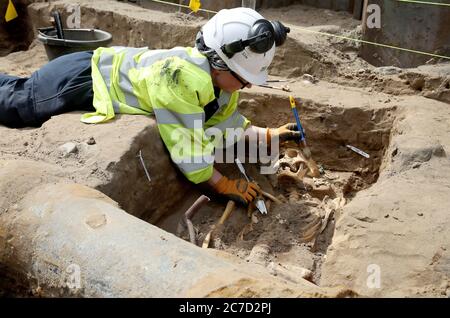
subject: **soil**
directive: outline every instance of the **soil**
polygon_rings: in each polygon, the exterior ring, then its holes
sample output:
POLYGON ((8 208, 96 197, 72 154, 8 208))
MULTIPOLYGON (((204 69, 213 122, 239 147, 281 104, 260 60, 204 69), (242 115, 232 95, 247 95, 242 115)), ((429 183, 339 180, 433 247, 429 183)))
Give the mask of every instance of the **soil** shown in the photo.
MULTIPOLYGON (((288 85, 292 92, 256 87, 242 94, 240 110, 258 126, 276 127, 293 120, 286 98, 290 93, 301 98, 301 115, 313 157, 325 171, 320 177, 308 180, 315 190, 306 190, 300 185, 279 183, 276 177, 261 176, 256 165, 246 164, 247 172, 258 181, 262 188, 282 201, 280 205, 266 200, 269 210, 267 216, 237 206, 229 219, 213 236, 211 247, 232 254, 245 261, 260 264, 274 275, 283 275, 294 282, 300 276, 320 286, 347 286, 352 290, 351 295, 396 296, 446 296, 450 274, 448 218, 449 171, 450 95, 450 63, 426 65, 414 69, 376 68, 358 57, 358 45, 305 32, 301 28, 360 37, 360 24, 347 13, 296 5, 283 8, 262 10, 261 14, 268 18, 281 20, 292 26, 291 38, 278 52, 271 70, 271 78, 286 80, 274 86, 288 85), (373 263, 382 266, 385 276, 385 289, 366 289, 365 284, 367 273, 366 266, 373 263), (347 143, 370 153, 370 160, 348 149, 347 143)), ((156 47, 187 45, 204 20, 177 13, 160 13, 121 3, 102 0, 94 3, 83 1, 84 23, 110 31, 114 34, 115 44, 140 46, 146 43, 156 47), (172 30, 163 27, 167 20, 173 21, 172 30), (147 29, 148 24, 159 25, 156 29, 147 29), (98 19, 97 13, 111 19, 98 19), (108 2, 108 9, 101 8, 108 2), (178 34, 165 37, 172 32, 178 34)), ((57 149, 65 140, 72 141, 80 126, 77 115, 68 120, 53 119, 42 128, 11 131, 2 127, 1 159, 28 159, 68 168, 60 171, 62 176, 93 187, 94 183, 88 174, 73 176, 85 166, 80 157, 63 158, 44 151, 57 149), (51 134, 61 136, 58 140, 48 138, 51 134)), ((206 190, 182 184, 185 192, 177 194, 184 199, 164 215, 143 213, 138 216, 189 241, 188 229, 178 230, 184 211, 206 190)), ((35 41, 27 51, 12 53, 0 59, 0 72, 26 77, 47 62, 43 46, 35 41)), ((196 232, 197 245, 201 246, 203 240, 222 214, 226 203, 211 195, 213 200, 201 209, 192 219, 196 232)), ((31 13, 35 22, 45 24, 49 3, 35 3, 31 13)), ((138 206, 129 204, 131 199, 104 191, 137 216, 138 206)), ((231 177, 239 177, 239 171, 232 165, 220 165, 219 170, 231 177)), ((116 130, 115 123, 102 126, 102 137, 116 130)), ((106 167, 98 166, 95 177, 104 181, 106 167)), ((124 116, 118 123, 129 125, 131 121, 124 116)), ((67 1, 58 1, 57 5, 63 6, 67 1)), ((82 135, 88 140, 91 132, 82 135)))

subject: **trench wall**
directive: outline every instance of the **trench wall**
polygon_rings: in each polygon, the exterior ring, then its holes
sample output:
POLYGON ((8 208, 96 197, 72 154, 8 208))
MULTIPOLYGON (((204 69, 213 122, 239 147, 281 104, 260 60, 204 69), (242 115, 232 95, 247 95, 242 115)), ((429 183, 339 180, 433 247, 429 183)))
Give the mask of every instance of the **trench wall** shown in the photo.
POLYGON ((27 50, 33 39, 33 33, 31 32, 31 22, 29 18, 27 7, 31 0, 19 0, 14 2, 18 17, 8 22, 4 19, 8 4, 8 1, 0 1, 0 56, 4 56, 16 51, 27 50))
MULTIPOLYGON (((324 165, 324 168, 339 171, 359 171, 363 169, 372 174, 378 174, 386 149, 389 143, 392 125, 394 118, 395 108, 385 107, 387 108, 372 109, 360 107, 355 108, 340 107, 322 103, 308 99, 302 99, 301 110, 302 125, 305 127, 308 143, 314 145, 311 149, 314 159, 324 165), (367 159, 352 152, 346 147, 347 143, 371 153, 371 158, 367 159)), ((281 95, 255 95, 248 93, 243 93, 240 108, 243 114, 252 119, 252 124, 264 127, 276 127, 282 123, 293 122, 293 116, 290 107, 283 107, 286 102, 286 97, 281 95)))
MULTIPOLYGON (((381 9, 381 28, 367 28, 364 35, 364 40, 380 43, 393 45, 404 48, 417 50, 446 56, 450 56, 450 25, 448 22, 450 19, 450 7, 422 4, 404 3, 388 0, 372 0, 368 3, 379 5, 381 9)), ((431 56, 422 55, 370 45, 362 44, 361 51, 361 56, 370 63, 376 66, 392 65, 405 68, 408 67, 415 67, 419 65, 424 64, 432 58, 431 56)), ((448 1, 440 0, 434 2, 448 3, 448 1)))

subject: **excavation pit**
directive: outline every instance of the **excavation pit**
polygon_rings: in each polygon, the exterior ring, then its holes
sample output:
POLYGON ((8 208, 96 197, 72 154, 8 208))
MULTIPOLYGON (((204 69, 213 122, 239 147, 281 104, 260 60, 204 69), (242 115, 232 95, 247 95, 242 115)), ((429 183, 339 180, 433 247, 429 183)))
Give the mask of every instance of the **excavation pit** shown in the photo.
MULTIPOLYGON (((87 290, 79 296, 111 296, 106 289, 91 293, 97 287, 110 286, 110 277, 125 282, 115 290, 119 296, 180 296, 185 277, 203 277, 214 271, 224 278, 221 291, 231 285, 229 276, 221 271, 222 260, 241 258, 251 271, 257 266, 276 277, 295 283, 303 290, 302 277, 322 286, 320 291, 332 286, 345 286, 363 296, 399 296, 436 295, 446 291, 448 279, 448 212, 448 157, 448 104, 449 97, 448 73, 445 68, 428 66, 430 75, 423 75, 423 69, 397 70, 389 76, 383 68, 374 68, 356 57, 355 50, 341 49, 323 38, 312 36, 296 28, 296 23, 314 10, 289 10, 293 16, 291 37, 277 56, 270 74, 287 80, 294 96, 300 98, 299 110, 314 160, 323 167, 325 173, 316 179, 308 178, 306 184, 280 183, 276 176, 259 176, 259 167, 254 164, 245 164, 248 174, 257 179, 263 189, 283 201, 279 204, 268 201, 269 214, 264 216, 254 211, 248 216, 246 208, 238 207, 213 238, 207 253, 175 237, 181 216, 203 192, 213 199, 191 219, 197 231, 196 239, 199 246, 225 209, 226 201, 188 183, 169 160, 152 117, 119 116, 107 125, 90 126, 79 123, 79 114, 66 114, 53 118, 41 128, 17 131, 0 128, 2 161, 32 161, 31 170, 19 165, 9 181, 2 178, 5 196, 0 211, 4 224, 0 238, 4 251, 23 251, 17 260, 0 269, 1 280, 7 287, 0 286, 3 295, 40 296, 28 286, 57 268, 64 270, 74 259, 86 269, 96 268, 96 273, 85 272, 87 290), (10 229, 16 218, 15 203, 18 186, 62 181, 86 186, 98 190, 120 204, 124 217, 111 237, 101 237, 84 245, 90 252, 94 247, 106 256, 92 263, 88 257, 80 261, 86 250, 80 250, 79 241, 67 243, 63 256, 58 240, 48 241, 35 230, 10 229), (379 264, 383 270, 383 289, 367 289, 367 264, 379 264), (36 259, 47 256, 52 262, 44 272, 33 272, 36 259), (79 152, 62 157, 57 149, 68 142, 76 144, 79 152), (45 163, 57 168, 54 174, 47 171, 35 178, 37 163, 45 163), (146 230, 125 232, 129 224, 137 220, 131 216, 139 217, 146 230), (137 156, 141 150, 152 179, 148 180, 137 156), (109 244, 116 236, 123 245, 112 253, 109 244), (370 158, 359 155, 346 146, 353 146, 368 153, 370 158), (305 84, 304 72, 319 80, 305 84), (212 262, 203 262, 211 254, 223 256, 212 262), (158 266, 142 273, 143 263, 158 266), (36 248, 38 243, 44 244, 52 255, 36 248), (174 244, 161 252, 158 248, 168 241, 174 244), (135 241, 146 241, 136 248, 135 241), (145 285, 147 276, 153 280, 145 285), (157 290, 152 289, 158 279, 157 290), (86 144, 92 138, 96 143, 86 144)), ((107 30, 114 35, 115 45, 158 48, 189 45, 203 21, 141 10, 122 10, 125 4, 114 1, 107 10, 103 1, 82 4, 83 27, 95 27, 107 30)), ((251 91, 243 90, 239 110, 257 126, 274 127, 293 121, 287 93, 254 87, 251 91)), ((1 71, 25 77, 47 61, 43 48, 33 44, 29 51, 14 53, 0 60, 1 71)), ((52 4, 36 2, 29 7, 35 27, 48 25, 49 12, 56 7, 62 8, 66 0, 52 4)), ((234 164, 221 165, 217 168, 232 178, 241 177, 234 164)), ((51 234, 67 230, 83 230, 85 225, 74 227, 71 219, 51 234)), ((93 231, 81 236, 80 240, 89 240, 99 231, 89 227, 93 231)), ((43 285, 43 295, 64 295, 63 291, 50 292, 43 285)), ((179 237, 189 241, 188 232, 183 227, 179 237)), ((14 254, 4 254, 2 260, 15 261, 14 254)), ((288 12, 274 12, 283 22, 288 12)), ((275 291, 271 296, 280 297, 293 295, 275 291)), ((333 27, 319 26, 324 31, 335 31, 333 27)), ((273 287, 271 282, 263 286, 266 291, 273 287)), ((321 10, 314 14, 326 17, 321 10)), ((295 147, 287 144, 283 150, 295 147)), ((202 295, 231 295, 206 293, 202 295)))
MULTIPOLYGON (((210 247, 232 254, 246 261, 262 265, 273 275, 279 275, 294 282, 302 277, 320 285, 320 267, 333 236, 336 219, 340 217, 343 208, 359 191, 367 188, 377 181, 384 155, 389 143, 395 108, 381 108, 377 110, 360 108, 332 107, 305 100, 300 109, 302 119, 313 158, 323 170, 319 177, 313 178, 307 174, 298 182, 283 175, 281 167, 275 175, 261 175, 259 164, 245 164, 246 172, 259 183, 263 190, 274 195, 282 204, 265 199, 269 214, 263 215, 254 208, 236 207, 230 218, 215 231, 210 243, 210 247), (352 145, 368 153, 371 158, 366 158, 345 146, 352 145)), ((290 108, 281 106, 286 102, 286 96, 272 95, 249 94, 240 102, 241 111, 253 120, 254 125, 276 127, 293 120, 290 108)), ((195 238, 198 246, 202 246, 206 236, 222 215, 226 203, 213 196, 213 200, 203 207, 193 216, 192 221, 196 234, 195 238)), ((197 191, 190 191, 186 197, 184 205, 155 224, 161 228, 175 234, 188 241, 190 237, 187 227, 181 226, 184 212, 202 194, 197 191)), ((242 177, 235 164, 218 164, 217 169, 231 178, 242 177)), ((299 148, 293 143, 284 143, 281 148, 280 157, 296 157, 299 148)), ((298 163, 289 169, 298 169, 298 163)))
MULTIPOLYGON (((305 98, 299 107, 301 119, 306 131, 308 144, 312 151, 312 158, 325 169, 325 174, 316 180, 308 179, 317 192, 305 191, 300 187, 293 188, 278 184, 276 176, 259 174, 260 168, 254 164, 245 164, 247 173, 258 181, 262 188, 283 200, 281 205, 267 202, 269 213, 265 216, 253 211, 249 218, 245 208, 237 207, 218 235, 211 240, 211 247, 235 256, 272 274, 295 283, 303 277, 320 285, 321 266, 334 233, 335 220, 340 217, 342 205, 351 201, 355 194, 376 182, 389 141, 393 121, 396 117, 396 109, 392 107, 373 108, 338 107, 305 98), (370 154, 369 160, 346 148, 346 144, 353 145, 370 154), (319 187, 330 186, 332 191, 319 187)), ((197 229, 197 245, 201 245, 206 235, 223 213, 226 202, 203 189, 188 183, 171 162, 159 137, 154 119, 143 116, 119 116, 111 124, 95 126, 79 123, 79 112, 54 117, 40 128, 17 131, 1 128, 4 142, 15 141, 2 146, 3 160, 28 159, 37 162, 45 162, 61 169, 57 177, 65 176, 76 182, 99 190, 117 202, 123 210, 170 233, 177 234, 177 227, 182 215, 202 193, 210 195, 213 201, 204 206, 191 220, 197 229), (59 148, 69 141, 77 144, 78 152, 62 157, 59 148), (141 151, 151 177, 151 183, 146 177, 138 156, 141 151), (64 134, 59 133, 64 126, 64 134)), ((277 127, 294 119, 288 104, 288 96, 251 91, 242 95, 239 110, 259 126, 277 127)), ((9 268, 4 273, 11 288, 3 288, 4 293, 31 296, 37 293, 27 291, 26 284, 30 282, 24 277, 15 277, 9 268), (19 290, 19 282, 26 285, 19 290)), ((217 169, 232 178, 242 177, 234 164, 219 164, 217 169)), ((54 181, 47 176, 54 172, 32 179, 41 182, 54 181)), ((189 242, 188 233, 185 229, 179 236, 189 242)), ((288 144, 282 150, 294 147, 288 144)))

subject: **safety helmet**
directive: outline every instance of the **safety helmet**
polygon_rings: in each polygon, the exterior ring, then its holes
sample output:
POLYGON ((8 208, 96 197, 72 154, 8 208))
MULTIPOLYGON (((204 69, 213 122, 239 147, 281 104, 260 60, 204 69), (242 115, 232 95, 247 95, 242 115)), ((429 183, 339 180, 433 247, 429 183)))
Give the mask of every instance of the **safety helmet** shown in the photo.
POLYGON ((282 25, 279 21, 270 21, 266 20, 257 12, 249 8, 241 8, 225 9, 221 10, 203 26, 197 37, 196 44, 199 49, 204 52, 209 49, 209 53, 213 53, 217 68, 221 69, 221 63, 225 63, 222 68, 225 66, 239 75, 248 82, 257 85, 263 84, 267 81, 268 69, 273 59, 275 52, 275 47, 284 43, 287 34, 290 30, 282 25))

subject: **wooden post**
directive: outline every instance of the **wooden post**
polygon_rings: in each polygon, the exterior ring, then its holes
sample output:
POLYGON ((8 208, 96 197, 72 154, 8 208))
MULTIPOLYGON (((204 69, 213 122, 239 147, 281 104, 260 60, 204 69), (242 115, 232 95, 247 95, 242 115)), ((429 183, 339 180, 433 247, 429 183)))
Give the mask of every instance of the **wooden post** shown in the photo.
POLYGON ((368 0, 364 0, 362 15, 362 32, 364 35, 367 27, 367 14, 368 0))

